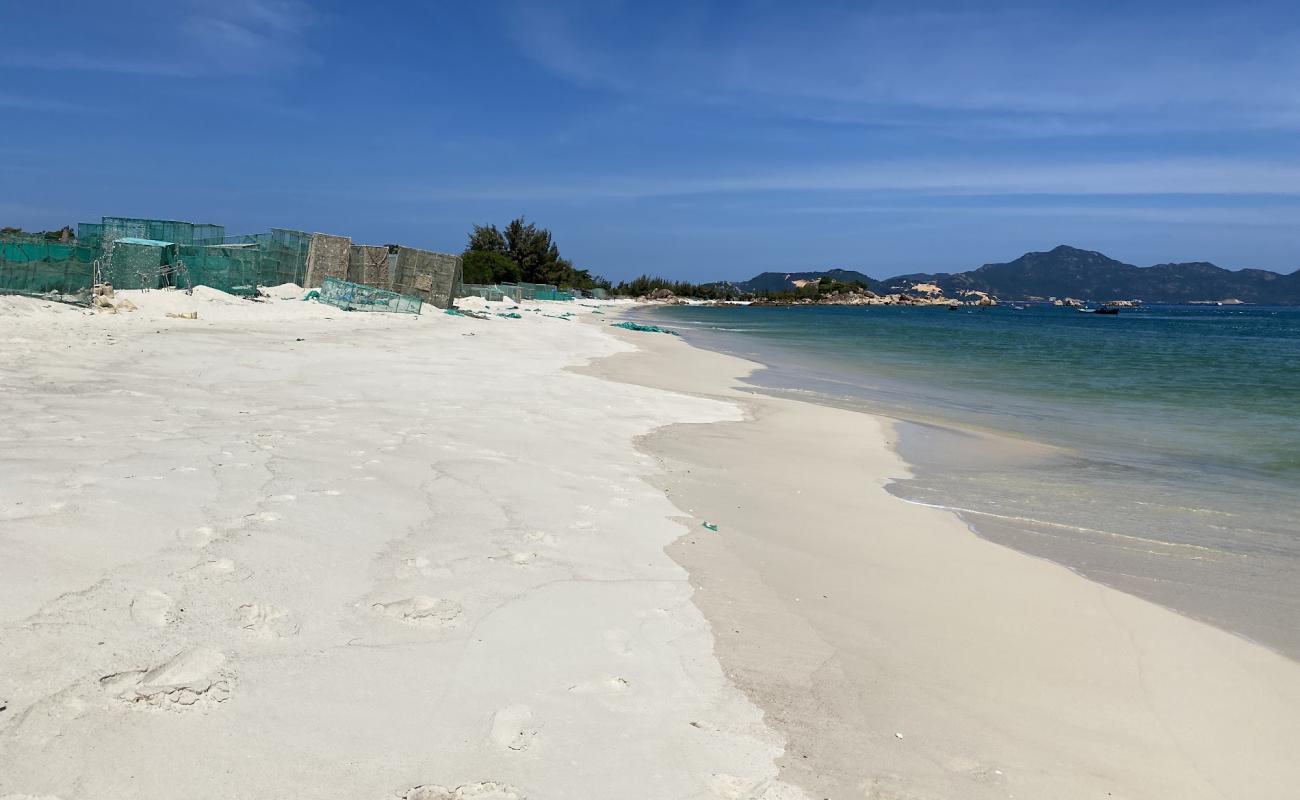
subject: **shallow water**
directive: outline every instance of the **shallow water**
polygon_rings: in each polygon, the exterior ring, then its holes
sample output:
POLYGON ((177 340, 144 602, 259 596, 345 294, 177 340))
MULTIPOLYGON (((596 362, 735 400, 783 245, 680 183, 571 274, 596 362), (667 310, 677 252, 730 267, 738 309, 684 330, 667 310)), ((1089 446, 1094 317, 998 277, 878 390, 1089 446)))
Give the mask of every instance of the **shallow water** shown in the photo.
POLYGON ((904 499, 958 510, 982 536, 1064 564, 1096 579, 1226 627, 1300 659, 1300 358, 1300 308, 1155 307, 1102 317, 1048 306, 1017 311, 1005 306, 981 311, 973 309, 857 307, 664 307, 648 312, 699 345, 751 358, 768 366, 750 380, 767 391, 887 414, 901 420, 899 450, 916 474, 892 487, 904 499))

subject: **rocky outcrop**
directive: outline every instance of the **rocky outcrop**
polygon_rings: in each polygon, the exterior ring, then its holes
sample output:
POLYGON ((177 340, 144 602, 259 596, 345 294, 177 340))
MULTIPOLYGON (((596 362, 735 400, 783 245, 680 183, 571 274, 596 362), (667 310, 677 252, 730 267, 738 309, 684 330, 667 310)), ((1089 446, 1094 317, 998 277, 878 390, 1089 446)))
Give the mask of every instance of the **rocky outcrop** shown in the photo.
POLYGON ((687 301, 678 297, 670 290, 666 288, 659 288, 653 290, 647 294, 637 298, 642 301, 649 301, 662 302, 667 304, 676 305, 686 304, 687 301))
POLYGON ((997 305, 996 298, 983 291, 973 290, 969 290, 958 293, 964 303, 979 306, 992 306, 997 305))
MULTIPOLYGON (((752 305, 771 305, 775 306, 802 305, 854 305, 887 306, 899 305, 908 306, 948 306, 960 302, 939 294, 920 294, 898 293, 880 295, 870 291, 863 290, 846 292, 836 291, 813 297, 785 298, 761 298, 753 301, 752 305)), ((987 302, 970 304, 992 305, 996 301, 986 297, 987 302)))

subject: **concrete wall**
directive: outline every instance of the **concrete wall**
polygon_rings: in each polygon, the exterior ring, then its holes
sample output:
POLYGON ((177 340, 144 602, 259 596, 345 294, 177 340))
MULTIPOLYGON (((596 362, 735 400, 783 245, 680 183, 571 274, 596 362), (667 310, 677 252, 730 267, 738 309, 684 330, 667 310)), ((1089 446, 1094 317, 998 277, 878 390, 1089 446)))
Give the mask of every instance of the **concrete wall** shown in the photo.
POLYGON ((393 278, 393 290, 403 294, 418 296, 425 302, 444 309, 450 307, 456 285, 461 281, 461 257, 414 248, 398 247, 393 278))
POLYGON ((347 280, 350 257, 351 241, 350 237, 313 233, 308 251, 305 286, 315 288, 321 286, 326 276, 342 280, 347 280))
POLYGON ((390 260, 387 246, 352 245, 350 249, 350 260, 347 280, 375 287, 387 289, 391 283, 389 266, 390 260))

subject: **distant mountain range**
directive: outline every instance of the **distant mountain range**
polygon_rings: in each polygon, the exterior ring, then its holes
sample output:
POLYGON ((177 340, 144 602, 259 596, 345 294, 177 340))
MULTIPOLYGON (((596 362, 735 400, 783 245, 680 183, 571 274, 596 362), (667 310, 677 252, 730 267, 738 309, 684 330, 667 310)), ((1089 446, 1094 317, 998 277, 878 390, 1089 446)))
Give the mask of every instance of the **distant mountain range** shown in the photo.
POLYGON ((901 275, 881 281, 854 271, 840 269, 791 273, 763 273, 735 286, 747 292, 794 289, 801 281, 817 280, 824 274, 843 282, 860 281, 875 292, 905 291, 916 283, 935 283, 950 297, 969 290, 983 291, 1005 300, 1057 297, 1099 301, 1125 299, 1170 303, 1235 299, 1248 303, 1290 305, 1300 304, 1300 270, 1286 275, 1258 269, 1228 270, 1207 262, 1167 263, 1142 268, 1110 258, 1101 253, 1062 245, 1046 252, 1030 252, 1010 262, 986 264, 971 271, 952 273, 920 273, 901 275))

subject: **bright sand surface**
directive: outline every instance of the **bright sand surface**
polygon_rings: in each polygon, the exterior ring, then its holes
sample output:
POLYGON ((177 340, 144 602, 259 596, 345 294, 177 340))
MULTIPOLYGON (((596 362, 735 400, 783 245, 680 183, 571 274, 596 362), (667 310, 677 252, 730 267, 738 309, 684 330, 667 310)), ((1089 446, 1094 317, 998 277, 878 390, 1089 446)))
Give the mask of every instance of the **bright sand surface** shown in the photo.
POLYGON ((296 298, 254 303, 199 289, 192 298, 175 292, 125 293, 141 310, 109 315, 8 297, 0 305, 0 798, 388 798, 486 800, 522 798, 799 798, 774 780, 781 744, 756 709, 723 675, 684 571, 663 549, 683 532, 670 501, 642 479, 655 463, 634 449, 633 438, 664 424, 737 418, 735 405, 598 380, 563 367, 631 348, 595 326, 530 313, 518 320, 347 313, 296 298), (166 311, 193 311, 198 320, 167 318, 166 311))
POLYGON ((729 387, 752 366, 657 334, 609 332, 588 307, 537 303, 546 312, 579 311, 577 322, 524 311, 523 320, 350 314, 290 298, 258 304, 203 291, 128 293, 141 310, 109 316, 0 297, 0 795, 76 798, 732 798, 1284 798, 1300 784, 1300 665, 1232 636, 973 536, 951 513, 907 504, 882 488, 906 469, 889 448, 890 426, 873 416, 741 393, 729 387), (194 309, 197 321, 164 317, 194 309))
POLYGON ((723 667, 787 739, 781 775, 816 798, 914 800, 949 798, 1122 798, 1133 800, 1220 798, 1274 800, 1300 796, 1300 664, 1231 634, 1083 578, 1062 567, 980 539, 949 511, 908 504, 883 488, 908 471, 889 445, 894 433, 889 421, 870 415, 730 389, 757 365, 689 347, 675 337, 640 335, 641 353, 618 355, 597 363, 593 373, 740 405, 745 421, 669 426, 642 439, 641 446, 659 459, 654 480, 690 518, 691 532, 668 550, 692 574, 696 603, 711 621, 723 667))

